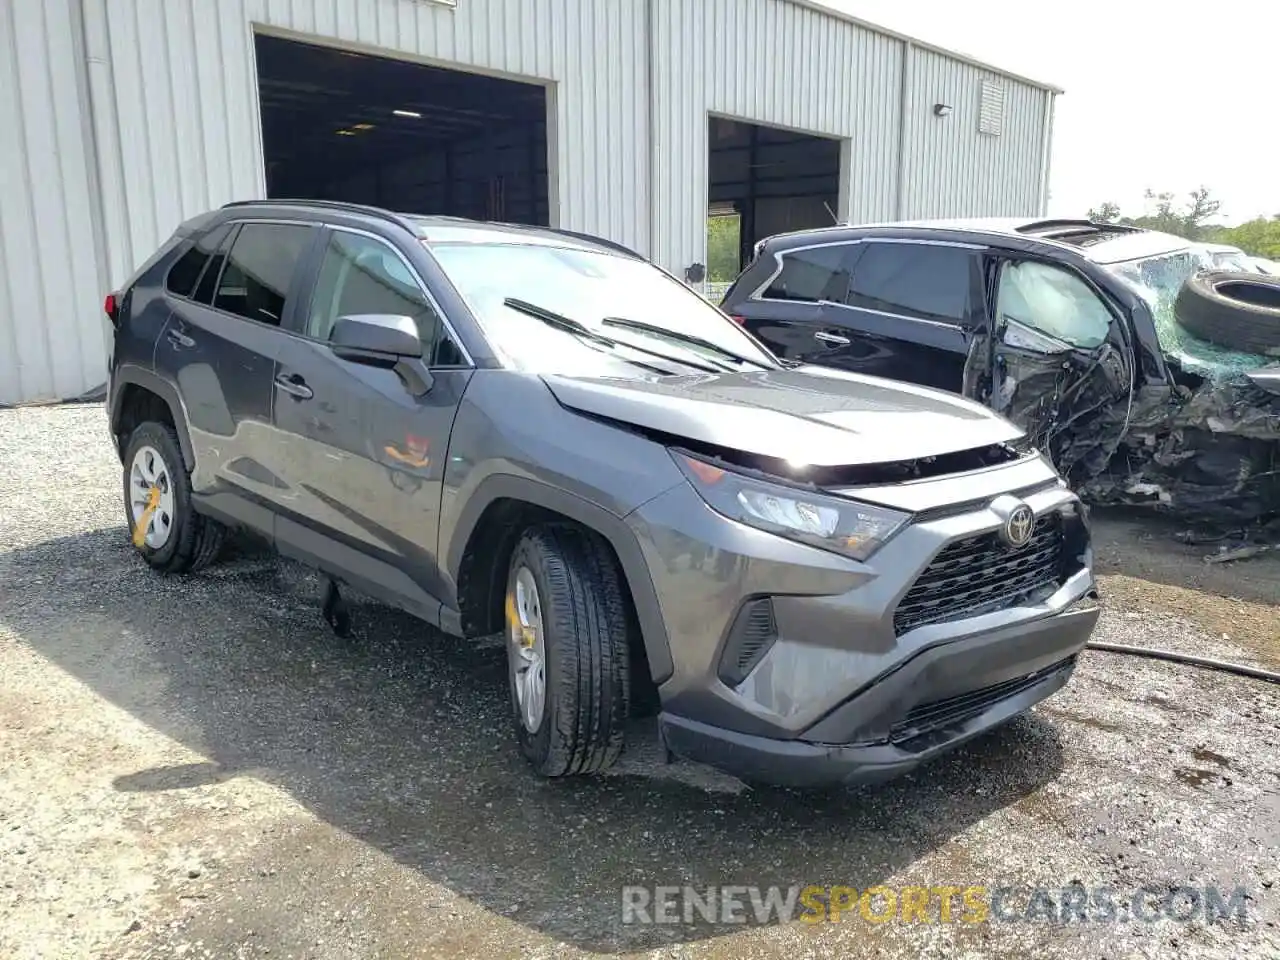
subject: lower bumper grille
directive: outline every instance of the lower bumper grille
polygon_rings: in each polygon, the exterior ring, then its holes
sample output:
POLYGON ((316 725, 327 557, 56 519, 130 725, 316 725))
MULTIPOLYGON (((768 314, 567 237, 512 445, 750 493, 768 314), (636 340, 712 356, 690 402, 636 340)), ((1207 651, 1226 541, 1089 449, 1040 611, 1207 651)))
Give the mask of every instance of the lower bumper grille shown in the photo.
POLYGON ((894 615, 895 632, 899 635, 917 627, 993 612, 1019 604, 1045 589, 1059 586, 1064 580, 1064 527, 1061 513, 1052 513, 1038 518, 1029 542, 1020 547, 1008 547, 992 532, 954 542, 946 546, 918 578, 900 603, 894 615))
POLYGON ((900 721, 890 728, 890 741, 899 743, 964 721, 981 713, 1003 700, 1021 693, 1049 677, 1069 668, 1075 663, 1075 656, 1034 673, 966 693, 916 706, 900 721))

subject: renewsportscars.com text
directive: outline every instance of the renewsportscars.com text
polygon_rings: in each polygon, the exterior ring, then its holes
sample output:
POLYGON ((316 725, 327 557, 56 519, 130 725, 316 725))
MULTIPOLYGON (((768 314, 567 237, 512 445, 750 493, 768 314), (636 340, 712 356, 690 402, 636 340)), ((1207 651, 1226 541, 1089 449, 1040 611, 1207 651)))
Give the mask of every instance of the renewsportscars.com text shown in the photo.
POLYGON ((623 924, 727 924, 857 922, 880 923, 1069 923, 1247 922, 1250 895, 1245 888, 1152 884, 1137 888, 1089 887, 1073 884, 1057 888, 973 885, 899 886, 878 885, 862 888, 842 885, 772 886, 627 886, 622 889, 621 910, 623 924))

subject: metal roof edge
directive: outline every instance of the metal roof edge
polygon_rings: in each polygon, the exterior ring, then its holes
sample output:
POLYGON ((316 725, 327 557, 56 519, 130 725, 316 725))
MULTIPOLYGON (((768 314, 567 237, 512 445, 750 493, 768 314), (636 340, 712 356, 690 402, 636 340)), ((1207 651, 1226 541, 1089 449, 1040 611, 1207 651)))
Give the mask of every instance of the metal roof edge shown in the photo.
POLYGON ((1058 85, 1019 74, 955 50, 949 49, 860 18, 816 0, 784 0, 784 1, 857 26, 874 33, 879 34, 984 70, 997 75, 1058 95, 1064 94, 1065 90, 1058 85))

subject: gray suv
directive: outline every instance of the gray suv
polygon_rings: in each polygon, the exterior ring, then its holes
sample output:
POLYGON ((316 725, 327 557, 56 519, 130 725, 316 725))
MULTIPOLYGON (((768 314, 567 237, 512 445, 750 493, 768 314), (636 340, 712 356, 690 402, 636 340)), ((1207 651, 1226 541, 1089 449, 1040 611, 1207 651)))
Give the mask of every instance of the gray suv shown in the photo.
POLYGON ((126 520, 139 555, 160 572, 190 572, 214 561, 227 528, 245 528, 331 578, 326 611, 341 626, 340 584, 348 584, 460 638, 504 634, 514 729, 522 754, 547 777, 601 770, 618 758, 629 716, 654 711, 668 753, 707 762, 751 781, 798 785, 887 778, 1019 714, 1066 683, 1097 619, 1086 514, 1052 467, 1008 421, 958 396, 852 373, 784 362, 687 287, 625 248, 565 231, 411 216, 339 203, 279 201, 234 204, 188 221, 104 306, 115 329, 108 411, 122 464, 126 520))

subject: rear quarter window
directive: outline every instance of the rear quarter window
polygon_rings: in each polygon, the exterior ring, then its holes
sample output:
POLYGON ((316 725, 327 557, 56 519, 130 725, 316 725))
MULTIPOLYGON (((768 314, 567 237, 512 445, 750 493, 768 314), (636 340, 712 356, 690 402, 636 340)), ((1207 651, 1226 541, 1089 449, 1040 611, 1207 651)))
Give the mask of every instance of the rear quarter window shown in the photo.
POLYGON ((845 298, 849 283, 849 264, 852 252, 848 245, 832 245, 781 252, 781 268, 762 295, 768 299, 807 302, 831 301, 842 302, 845 298))
POLYGON ((201 250, 198 244, 191 244, 186 251, 169 270, 165 282, 166 290, 174 295, 185 297, 190 295, 209 256, 207 252, 201 250))
POLYGON ((165 286, 167 291, 178 296, 187 297, 191 296, 211 258, 227 234, 229 228, 224 225, 188 242, 187 248, 169 270, 165 280, 165 286))

